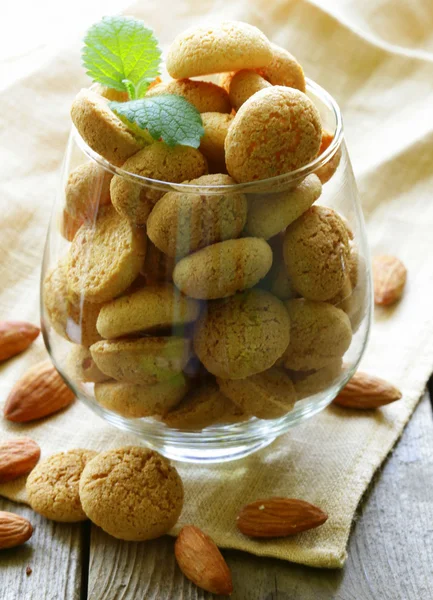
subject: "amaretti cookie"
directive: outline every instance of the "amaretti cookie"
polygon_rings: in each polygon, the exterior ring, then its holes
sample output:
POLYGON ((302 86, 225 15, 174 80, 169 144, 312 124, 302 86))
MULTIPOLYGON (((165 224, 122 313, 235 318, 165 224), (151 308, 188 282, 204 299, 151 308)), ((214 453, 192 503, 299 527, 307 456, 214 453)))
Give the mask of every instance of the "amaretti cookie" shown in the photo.
POLYGON ((79 491, 83 509, 91 521, 116 538, 131 541, 141 541, 156 538, 168 532, 177 522, 183 506, 183 487, 182 482, 175 468, 170 465, 169 461, 150 449, 137 446, 130 446, 101 453, 86 465, 80 480, 79 491))
POLYGON ((259 74, 273 85, 286 86, 305 92, 306 87, 304 74, 301 66, 292 54, 285 49, 271 42, 272 60, 268 65, 258 70, 259 74))
POLYGON ((144 141, 137 138, 134 134, 110 109, 105 98, 92 90, 82 89, 75 98, 71 110, 71 118, 80 135, 89 146, 93 150, 115 165, 120 166, 131 156, 137 152, 143 147, 144 141))
POLYGON ((74 344, 69 353, 66 360, 66 370, 69 376, 76 382, 93 382, 98 383, 106 381, 109 377, 100 371, 96 365, 92 357, 89 349, 85 346, 74 344))
POLYGON ((79 495, 79 483, 80 477, 86 465, 97 453, 91 450, 77 449, 55 454, 37 464, 28 477, 26 484, 26 490, 29 503, 34 511, 49 519, 60 522, 78 522, 88 519, 82 508, 79 495))
POLYGON ((254 70, 244 69, 235 73, 234 73, 230 80, 228 92, 231 104, 236 111, 254 94, 263 89, 271 86, 271 84, 254 70))
POLYGON ((186 79, 178 79, 171 81, 162 83, 155 86, 148 90, 145 97, 152 97, 164 94, 172 94, 184 97, 189 102, 195 106, 200 113, 212 112, 225 113, 230 113, 232 109, 228 94, 225 89, 213 83, 205 81, 186 79))
MULTIPOLYGON (((123 164, 122 169, 129 173, 156 180, 178 183, 201 176, 207 172, 207 163, 200 151, 189 146, 178 146, 170 147, 162 142, 156 142, 147 146, 123 164)), ((135 225, 139 226, 145 224, 154 205, 164 193, 159 189, 150 187, 130 180, 120 175, 115 175, 112 180, 110 189, 112 202, 117 211, 126 217, 135 225)))
POLYGON ((287 369, 306 371, 319 369, 332 363, 343 356, 349 347, 352 339, 352 332, 349 318, 344 311, 328 303, 322 302, 315 302, 303 299, 295 299, 284 302, 290 317, 290 342, 281 361, 287 369))
POLYGON ((221 378, 242 379, 269 369, 282 355, 290 342, 290 321, 288 313, 282 302, 264 290, 255 289, 226 298, 209 303, 207 312, 202 315, 196 325, 194 335, 194 349, 197 355, 208 371, 221 378))
MULTIPOLYGON (((336 171, 340 163, 342 154, 341 145, 336 150, 332 157, 327 160, 327 162, 317 169, 316 168, 315 173, 319 178, 323 184, 330 180, 336 171)), ((335 135, 327 131, 323 131, 321 143, 319 151, 319 156, 325 152, 333 141, 335 135)))
POLYGON ((210 173, 226 173, 224 143, 230 125, 233 119, 233 115, 215 112, 206 112, 201 115, 204 130, 204 134, 201 140, 199 149, 207 159, 210 173))
POLYGON ((98 331, 103 338, 110 339, 125 336, 129 334, 165 328, 194 321, 199 316, 200 306, 198 302, 181 294, 172 284, 167 284, 150 285, 116 299, 104 305, 99 314, 97 324, 98 331))
POLYGON ((77 232, 83 223, 83 219, 77 219, 73 217, 64 209, 58 219, 58 228, 61 236, 69 242, 72 242, 77 232))
POLYGON ((221 174, 216 175, 208 175, 186 182, 193 186, 204 187, 203 192, 170 192, 164 195, 154 207, 149 217, 147 225, 148 236, 159 249, 170 256, 176 256, 180 257, 214 243, 239 236, 245 224, 247 215, 247 201, 244 194, 228 189, 226 193, 206 193, 206 186, 231 185, 235 183, 231 177, 221 174))
POLYGON ((222 392, 246 413, 261 419, 272 419, 281 417, 291 411, 297 399, 294 386, 288 375, 281 369, 272 366, 272 368, 262 372, 243 379, 237 379, 235 380, 218 378, 217 381, 222 392))
POLYGON ((141 271, 147 285, 151 285, 160 282, 171 282, 173 270, 176 263, 175 257, 171 257, 159 250, 149 238, 148 240, 145 261, 141 271))
POLYGON ((99 207, 110 203, 110 184, 113 174, 105 170, 96 163, 92 162, 88 162, 81 165, 71 172, 68 179, 65 190, 65 208, 69 215, 76 219, 83 221, 84 219, 96 217, 99 207))
POLYGON ((322 206, 313 206, 287 228, 283 245, 283 254, 288 274, 296 290, 304 297, 312 300, 321 301, 329 300, 337 294, 343 286, 350 256, 349 239, 345 225, 336 212, 329 208, 322 206))
POLYGON ((260 91, 249 98, 239 109, 229 129, 225 142, 226 164, 229 173, 237 182, 247 182, 269 178, 290 172, 306 165, 316 157, 320 147, 322 132, 319 112, 310 99, 299 90, 281 86, 271 86, 260 91))
POLYGON ((299 371, 293 371, 289 372, 295 388, 297 400, 301 400, 327 389, 338 380, 342 373, 342 368, 343 364, 341 358, 338 358, 328 365, 318 370, 305 372, 299 371))
POLYGON ((176 286, 186 295, 198 299, 211 299, 224 298, 240 291, 253 287, 267 274, 272 264, 272 251, 269 245, 262 239, 251 237, 229 240, 208 246, 180 260, 173 271, 173 280, 176 286))
POLYGON ((262 194, 252 195, 248 203, 248 215, 245 229, 250 235, 263 238, 268 239, 278 234, 299 217, 320 197, 322 190, 322 185, 317 175, 311 174, 304 179, 293 189, 286 191, 273 194, 262 194))
POLYGON ((189 348, 190 344, 189 340, 174 336, 172 337, 150 337, 128 340, 101 341, 91 346, 90 350, 95 363, 101 371, 112 378, 123 382, 150 385, 169 380, 181 372, 187 363, 190 355, 189 348))
POLYGON ((189 382, 182 373, 168 380, 152 385, 140 385, 122 382, 112 381, 95 384, 95 396, 98 403, 105 408, 113 411, 127 418, 140 418, 158 415, 164 415, 182 400, 189 388, 189 382))
POLYGON ((273 55, 270 42, 260 30, 249 24, 238 21, 224 21, 216 25, 193 27, 183 32, 176 37, 170 46, 166 62, 167 71, 173 78, 184 78, 249 68, 257 68, 266 66, 271 62, 273 55))
POLYGON ((123 102, 129 100, 128 92, 118 90, 104 86, 100 84, 93 85, 93 91, 97 93, 105 98, 110 101, 123 102))
POLYGON ((99 211, 98 217, 94 223, 85 223, 77 233, 72 244, 69 252, 67 272, 68 286, 71 293, 92 303, 100 303, 110 300, 119 295, 128 288, 138 275, 144 262, 146 247, 146 238, 144 232, 132 228, 128 220, 123 217, 111 207, 106 207, 99 211))
MULTIPOLYGON (((186 430, 200 430, 227 419, 230 421, 233 416, 237 411, 231 400, 224 396, 216 384, 212 382, 206 382, 205 384, 191 392, 176 408, 166 414, 163 419, 166 424, 171 428, 186 430)), ((238 411, 239 415, 242 411, 238 411)))

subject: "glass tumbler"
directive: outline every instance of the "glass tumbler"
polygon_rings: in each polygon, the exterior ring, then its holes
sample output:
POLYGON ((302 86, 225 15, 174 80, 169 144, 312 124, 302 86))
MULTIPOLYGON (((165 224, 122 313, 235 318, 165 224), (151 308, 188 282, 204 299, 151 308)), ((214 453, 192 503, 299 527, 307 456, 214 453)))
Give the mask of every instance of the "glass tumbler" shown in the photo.
POLYGON ((324 132, 320 154, 313 162, 289 174, 244 184, 214 184, 224 178, 203 178, 197 183, 172 183, 144 178, 113 165, 92 150, 72 127, 64 160, 61 186, 55 203, 48 232, 42 271, 42 325, 46 346, 57 369, 80 400, 112 425, 137 435, 143 443, 172 459, 193 462, 220 462, 240 458, 267 446, 278 436, 324 409, 352 376, 364 352, 370 326, 372 307, 370 265, 363 218, 356 186, 344 139, 340 109, 332 97, 314 82, 308 80, 307 93, 320 112, 324 132), (117 211, 111 200, 114 179, 150 205, 147 225, 138 225, 117 211), (82 208, 73 215, 68 209, 71 201, 82 208))

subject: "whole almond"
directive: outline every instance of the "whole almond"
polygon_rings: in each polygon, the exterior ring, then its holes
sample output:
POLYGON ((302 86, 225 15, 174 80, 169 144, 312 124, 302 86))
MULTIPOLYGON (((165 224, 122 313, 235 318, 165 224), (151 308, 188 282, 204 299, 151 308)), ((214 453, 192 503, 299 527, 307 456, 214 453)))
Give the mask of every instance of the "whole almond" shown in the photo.
POLYGON ((268 499, 258 500, 245 506, 240 512, 237 518, 237 528, 245 535, 252 537, 268 538, 275 537, 283 537, 297 534, 303 531, 315 528, 323 524, 329 516, 319 508, 303 500, 280 497, 272 497, 268 499))
POLYGON ((42 418, 52 414, 64 408, 73 402, 74 396, 50 361, 44 361, 29 369, 15 385, 11 391, 4 407, 4 415, 6 419, 16 422, 26 422, 42 418))
POLYGON ((33 532, 32 526, 28 520, 16 514, 4 511, 0 511, 0 549, 12 548, 20 545, 27 541, 31 536, 33 532))
POLYGON ((337 405, 356 409, 373 409, 393 402, 400 399, 402 396, 401 392, 391 384, 384 380, 363 372, 357 372, 349 381, 332 402, 337 405))
POLYGON ((180 568, 186 577, 199 587, 214 594, 229 595, 233 590, 231 574, 226 562, 225 561, 218 548, 211 538, 198 528, 191 525, 187 525, 182 528, 176 541, 175 546, 175 553, 176 559, 180 568))
POLYGON ((30 472, 38 462, 40 455, 40 448, 37 443, 27 437, 20 437, 0 443, 0 483, 4 483, 17 478, 30 472))
POLYGON ((373 258, 372 263, 374 294, 374 299, 376 304, 386 306, 394 303, 401 298, 405 286, 407 274, 406 268, 402 262, 394 256, 388 255, 381 255, 373 258))
POLYGON ((27 322, 11 321, 2 321, 0 324, 0 361, 6 360, 25 350, 36 338, 40 332, 39 328, 27 322))

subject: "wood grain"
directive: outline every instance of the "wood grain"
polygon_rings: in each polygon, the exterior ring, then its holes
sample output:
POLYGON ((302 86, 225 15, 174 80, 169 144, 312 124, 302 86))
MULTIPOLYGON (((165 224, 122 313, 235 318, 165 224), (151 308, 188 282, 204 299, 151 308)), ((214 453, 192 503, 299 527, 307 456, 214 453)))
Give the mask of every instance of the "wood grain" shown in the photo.
MULTIPOLYGON (((400 443, 371 487, 363 503, 349 543, 349 559, 343 571, 327 571, 308 568, 277 560, 260 558, 236 551, 223 551, 232 572, 234 585, 232 600, 432 600, 433 592, 433 428, 431 408, 427 397, 425 397, 407 428, 400 443)), ((172 538, 165 538, 149 543, 129 544, 111 538, 93 526, 91 538, 88 598, 92 600, 134 600, 140 597, 149 600, 210 600, 217 597, 199 590, 182 576, 175 563, 172 538)))
POLYGON ((0 600, 80 600, 81 588, 81 582, 82 524, 60 524, 49 521, 38 515, 25 505, 13 503, 0 497, 0 509, 20 514, 31 522, 34 529, 33 534, 29 541, 22 546, 0 552, 0 600), (32 572, 27 576, 26 571, 28 566, 32 572))

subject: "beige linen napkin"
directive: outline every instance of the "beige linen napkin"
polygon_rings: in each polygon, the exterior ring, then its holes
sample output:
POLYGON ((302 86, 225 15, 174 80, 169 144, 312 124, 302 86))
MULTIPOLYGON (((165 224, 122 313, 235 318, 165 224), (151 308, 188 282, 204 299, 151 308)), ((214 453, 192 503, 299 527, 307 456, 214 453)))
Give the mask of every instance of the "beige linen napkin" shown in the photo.
MULTIPOLYGON (((345 119, 346 135, 361 193, 372 251, 396 253, 407 265, 409 274, 407 290, 402 301, 394 308, 376 311, 375 323, 363 367, 393 382, 403 390, 403 400, 373 413, 357 414, 332 407, 286 434, 258 454, 224 466, 178 465, 186 488, 185 508, 175 532, 185 523, 192 522, 206 530, 219 545, 320 567, 342 567, 346 557, 346 545, 355 509, 372 476, 399 437, 422 392, 433 365, 433 326, 431 300, 433 293, 433 262, 432 258, 433 204, 431 197, 433 178, 433 56, 421 48, 432 48, 433 35, 424 22, 433 20, 433 8, 420 0, 406 4, 401 0, 322 2, 242 0, 229 4, 217 1, 159 0, 157 12, 151 4, 139 3, 127 12, 143 18, 166 45, 176 32, 203 19, 239 18, 260 26, 273 41, 290 49, 304 65, 307 74, 325 87, 339 100, 345 119), (234 524, 238 508, 251 500, 272 495, 299 497, 323 507, 331 515, 325 526, 294 538, 261 542, 248 540, 237 533, 234 524), (411 31, 405 29, 404 48, 397 46, 402 26, 401 10, 410 18, 411 31)), ((0 310, 1 318, 38 321, 38 282, 46 225, 59 181, 59 169, 68 133, 68 108, 78 88, 87 82, 80 67, 78 41, 70 50, 62 52, 42 68, 6 89, 0 96, 0 310)), ((59 450, 82 446, 100 450, 138 441, 134 437, 115 430, 78 402, 68 410, 36 425, 19 426, 0 421, 0 441, 14 435, 30 435, 41 444, 44 457, 59 450)), ((46 354, 40 338, 31 350, 0 367, 0 405, 4 402, 14 380, 46 354)), ((17 501, 26 502, 23 480, 0 486, 0 494, 17 501)))

